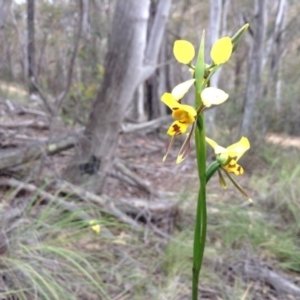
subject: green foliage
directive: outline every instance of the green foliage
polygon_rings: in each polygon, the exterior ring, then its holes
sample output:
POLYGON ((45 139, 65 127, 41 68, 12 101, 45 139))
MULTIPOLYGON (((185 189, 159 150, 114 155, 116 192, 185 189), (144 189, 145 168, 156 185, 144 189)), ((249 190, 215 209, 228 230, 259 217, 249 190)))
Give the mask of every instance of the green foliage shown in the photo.
POLYGON ((180 233, 176 236, 176 240, 170 241, 165 250, 165 257, 163 263, 163 269, 166 273, 167 276, 190 276, 191 265, 192 259, 192 249, 193 245, 192 240, 193 236, 192 235, 192 231, 186 229, 180 233))
POLYGON ((85 124, 88 117, 88 113, 92 103, 95 101, 98 89, 98 85, 96 83, 92 83, 86 86, 85 86, 83 82, 80 82, 73 84, 68 95, 68 100, 67 98, 63 110, 63 117, 66 123, 70 124, 77 123, 85 124))
MULTIPOLYGON (((83 246, 89 244, 97 246, 100 241, 105 245, 105 238, 99 235, 95 235, 85 222, 78 220, 77 213, 70 213, 63 210, 55 204, 48 203, 46 207, 38 201, 38 194, 27 202, 24 212, 17 220, 10 220, 10 224, 2 224, 2 230, 5 230, 8 239, 9 251, 6 255, 0 256, 1 274, 4 279, 6 290, 0 292, 0 296, 5 296, 9 299, 14 296, 18 299, 71 299, 79 299, 88 295, 96 295, 102 299, 110 299, 103 284, 102 276, 106 271, 103 264, 95 264, 96 255, 85 251, 83 246)), ((97 257, 107 261, 110 256, 103 252, 97 257)))

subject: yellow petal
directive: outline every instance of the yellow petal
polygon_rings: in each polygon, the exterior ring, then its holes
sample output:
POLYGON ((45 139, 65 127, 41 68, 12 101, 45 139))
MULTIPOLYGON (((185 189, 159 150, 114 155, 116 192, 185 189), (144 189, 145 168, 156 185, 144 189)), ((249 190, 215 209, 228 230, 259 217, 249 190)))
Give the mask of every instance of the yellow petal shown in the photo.
POLYGON ((218 65, 224 63, 229 60, 230 57, 232 52, 232 46, 233 48, 232 42, 230 37, 225 37, 216 41, 213 46, 211 50, 211 57, 214 63, 214 64, 218 65))
POLYGON ((190 79, 178 85, 172 90, 172 94, 175 99, 178 100, 182 99, 183 97, 188 91, 193 84, 194 84, 195 80, 196 79, 190 79))
POLYGON ((171 93, 164 93, 161 98, 161 101, 166 105, 172 110, 177 109, 179 109, 180 103, 175 99, 171 93))
POLYGON ((99 234, 101 230, 101 229, 100 225, 95 225, 91 226, 91 229, 97 234, 99 234))
POLYGON ((180 121, 176 121, 172 123, 167 132, 168 135, 172 136, 179 135, 185 133, 189 125, 189 123, 181 123, 180 121))
POLYGON ((229 95, 223 91, 217 88, 213 87, 207 87, 209 88, 205 88, 201 93, 201 96, 203 103, 206 107, 210 107, 212 105, 218 105, 224 102, 228 99, 229 95))
POLYGON ((89 221, 89 225, 90 225, 92 230, 96 233, 99 234, 101 230, 101 226, 99 224, 98 225, 96 220, 95 220, 91 220, 89 221))
MULTIPOLYGON (((215 154, 218 154, 222 152, 219 152, 221 149, 218 149, 220 146, 213 140, 207 137, 205 137, 207 143, 216 151, 217 148, 218 151, 218 153, 215 154)), ((221 148, 222 148, 226 150, 225 148, 221 147, 221 148)))
POLYGON ((228 147, 227 146, 227 151, 230 157, 235 158, 235 161, 238 161, 243 154, 249 149, 250 149, 250 145, 249 141, 246 137, 242 137, 239 142, 236 143, 228 147))
POLYGON ((181 104, 174 98, 172 94, 168 93, 164 93, 161 98, 161 101, 165 104, 172 110, 173 110, 173 117, 178 120, 179 120, 187 118, 190 120, 189 123, 194 122, 195 118, 194 118, 197 114, 195 108, 189 105, 185 105, 181 104))
POLYGON ((194 47, 190 42, 183 40, 178 40, 174 42, 173 52, 175 57, 177 61, 184 64, 188 64, 191 62, 195 55, 195 51, 194 47))
POLYGON ((227 163, 229 157, 227 153, 227 149, 223 148, 225 147, 220 146, 214 141, 211 139, 207 137, 206 138, 206 142, 213 148, 215 153, 217 157, 217 159, 221 164, 222 165, 226 164, 226 161, 227 163))

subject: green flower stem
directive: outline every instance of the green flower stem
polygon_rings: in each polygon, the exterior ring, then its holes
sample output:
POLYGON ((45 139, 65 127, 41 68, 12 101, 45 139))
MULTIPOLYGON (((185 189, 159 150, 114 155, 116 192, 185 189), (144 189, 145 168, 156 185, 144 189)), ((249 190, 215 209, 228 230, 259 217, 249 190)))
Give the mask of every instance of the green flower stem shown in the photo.
POLYGON ((206 238, 207 220, 206 197, 206 152, 205 133, 205 129, 204 116, 202 112, 198 117, 195 135, 198 171, 200 182, 200 188, 198 194, 196 217, 195 226, 194 237, 193 260, 193 272, 192 295, 192 300, 198 300, 198 292, 199 276, 202 263, 205 245, 206 238))

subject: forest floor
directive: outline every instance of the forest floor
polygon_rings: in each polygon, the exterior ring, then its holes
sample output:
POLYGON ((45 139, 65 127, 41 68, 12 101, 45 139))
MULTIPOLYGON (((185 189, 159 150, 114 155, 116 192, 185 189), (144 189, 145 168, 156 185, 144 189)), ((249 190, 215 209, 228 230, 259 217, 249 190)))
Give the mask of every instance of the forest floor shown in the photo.
MULTIPOLYGON (((162 208, 159 219, 147 212, 141 216, 126 214, 141 226, 136 228, 105 209, 78 197, 73 198, 65 194, 66 201, 74 203, 98 220, 102 228, 108 229, 112 236, 106 236, 104 230, 98 235, 87 231, 85 222, 75 223, 74 218, 66 214, 66 205, 59 214, 48 207, 47 194, 63 196, 50 182, 57 179, 73 155, 73 148, 54 155, 43 155, 38 159, 26 164, 26 176, 18 169, 3 173, 0 180, 15 178, 20 182, 38 187, 35 191, 20 187, 10 188, 8 183, 0 186, 0 213, 8 215, 10 210, 23 207, 23 213, 9 225, 7 220, 0 223, 5 239, 9 240, 10 250, 2 255, 0 242, 0 264, 7 268, 1 269, 0 294, 5 299, 11 299, 9 295, 18 295, 19 299, 30 299, 27 293, 17 290, 28 289, 28 282, 35 287, 30 293, 43 294, 38 299, 104 299, 125 300, 138 299, 181 300, 190 299, 193 231, 198 183, 195 154, 191 154, 183 163, 177 165, 175 161, 182 141, 178 139, 168 157, 166 162, 162 162, 167 140, 163 134, 157 132, 148 134, 136 133, 120 135, 117 159, 147 185, 144 189, 133 180, 117 169, 112 172, 107 181, 104 194, 114 201, 140 199, 150 204, 171 203, 172 212, 162 208), (64 269, 51 269, 43 251, 51 249, 64 269), (74 296, 62 296, 65 291, 61 287, 66 280, 71 285, 74 296), (19 266, 29 261, 29 267, 12 268, 12 262, 19 266), (24 225, 22 233, 16 230, 21 219, 24 225), (35 239, 36 233, 43 228, 43 238, 35 239), (73 258, 67 267, 65 259, 69 255, 73 258), (39 270, 48 270, 39 274, 32 271, 35 267, 39 270), (88 283, 98 279, 97 285, 88 283), (87 269, 84 273, 78 264, 87 269), (36 218, 42 221, 35 223, 36 218), (59 271, 59 279, 55 274, 59 271)), ((259 153, 251 153, 250 158, 241 161, 245 169, 245 175, 236 178, 254 200, 253 206, 230 184, 225 191, 220 186, 216 177, 208 184, 208 228, 207 243, 200 284, 201 299, 220 300, 300 299, 300 269, 299 246, 300 224, 298 217, 300 210, 300 195, 299 138, 273 134, 268 136, 259 153)), ((0 103, 1 121, 0 132, 2 153, 25 147, 29 144, 46 141, 52 137, 65 136, 80 128, 58 124, 50 130, 44 116, 35 113, 40 109, 38 104, 26 105, 3 98, 0 103)), ((209 151, 209 159, 213 160, 213 154, 209 151)))

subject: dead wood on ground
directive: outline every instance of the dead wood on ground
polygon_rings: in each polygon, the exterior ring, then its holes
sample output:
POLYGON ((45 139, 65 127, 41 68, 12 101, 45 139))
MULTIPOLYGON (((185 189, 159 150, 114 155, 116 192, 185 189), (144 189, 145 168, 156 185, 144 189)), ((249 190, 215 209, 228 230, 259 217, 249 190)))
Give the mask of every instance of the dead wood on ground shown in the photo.
MULTIPOLYGON (((82 210, 79 206, 72 202, 66 202, 63 198, 45 191, 34 185, 34 184, 22 182, 12 178, 8 179, 9 178, 0 179, 0 186, 5 186, 16 189, 21 190, 25 190, 41 197, 45 200, 60 206, 64 209, 71 212, 76 213, 76 217, 81 220, 88 222, 94 218, 87 213, 82 210)), ((112 237, 113 235, 108 229, 103 227, 102 231, 106 237, 112 237)), ((15 213, 11 216, 15 217, 15 213)))
POLYGON ((72 148, 76 143, 78 134, 71 134, 60 137, 54 140, 50 140, 46 142, 36 143, 23 147, 25 148, 8 149, 4 149, 0 151, 0 170, 11 168, 34 160, 38 159, 42 154, 53 155, 59 152, 72 148))
POLYGON ((285 293, 300 297, 300 288, 291 281, 290 280, 271 269, 267 266, 253 260, 245 260, 247 261, 240 262, 231 267, 232 270, 236 275, 241 276, 246 279, 261 281, 271 286, 280 294, 285 293))

